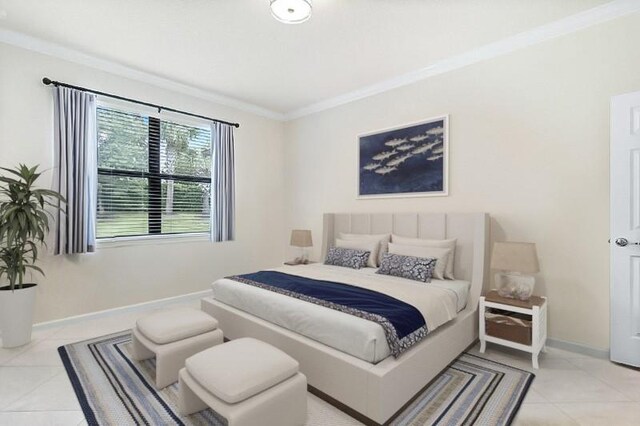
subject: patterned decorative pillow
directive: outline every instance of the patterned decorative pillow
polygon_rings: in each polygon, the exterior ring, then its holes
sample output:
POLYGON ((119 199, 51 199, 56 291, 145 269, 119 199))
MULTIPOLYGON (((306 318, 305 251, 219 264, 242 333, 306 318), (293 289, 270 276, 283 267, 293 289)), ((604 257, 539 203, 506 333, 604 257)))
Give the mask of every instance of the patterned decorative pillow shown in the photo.
POLYGON ((375 273, 379 274, 395 276, 423 282, 430 283, 437 260, 434 258, 425 258, 388 253, 384 253, 380 267, 375 273))
POLYGON ((355 269, 359 269, 366 266, 370 255, 370 251, 336 247, 329 248, 324 264, 347 267, 355 269))

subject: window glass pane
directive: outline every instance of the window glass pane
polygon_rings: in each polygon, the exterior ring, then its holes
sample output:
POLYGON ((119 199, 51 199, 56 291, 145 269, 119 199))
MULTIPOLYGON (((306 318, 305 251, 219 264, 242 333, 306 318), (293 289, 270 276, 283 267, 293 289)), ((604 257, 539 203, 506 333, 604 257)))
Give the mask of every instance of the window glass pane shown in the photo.
POLYGON ((161 173, 171 175, 192 176, 205 177, 209 178, 211 174, 211 139, 209 130, 197 127, 188 126, 171 122, 163 121, 161 123, 160 167, 161 173))
POLYGON ((162 180, 162 233, 210 232, 210 184, 187 182, 168 180, 162 180))
POLYGON ((135 171, 148 171, 148 117, 100 107, 97 111, 98 145, 98 167, 111 169, 135 171))
POLYGON ((148 204, 147 200, 148 182, 146 178, 123 177, 102 175, 98 175, 97 235, 98 238, 140 235, 148 234, 148 204))
POLYGON ((147 117, 139 114, 115 110, 100 106, 97 113, 98 141, 98 177, 97 238, 182 233, 201 233, 210 231, 211 133, 207 127, 190 126, 147 117), (168 179, 161 179, 161 175, 171 175, 168 179))

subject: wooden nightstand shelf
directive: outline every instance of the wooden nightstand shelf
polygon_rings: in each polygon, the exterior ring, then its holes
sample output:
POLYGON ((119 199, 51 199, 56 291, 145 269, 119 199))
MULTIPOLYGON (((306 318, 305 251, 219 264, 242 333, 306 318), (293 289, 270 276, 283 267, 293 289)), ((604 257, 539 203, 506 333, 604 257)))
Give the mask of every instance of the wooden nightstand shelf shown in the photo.
POLYGON ((547 301, 545 297, 532 296, 529 300, 524 301, 502 297, 495 291, 491 291, 485 296, 480 297, 479 306, 479 337, 481 344, 480 352, 484 354, 487 342, 498 344, 531 353, 533 368, 538 369, 538 356, 541 351, 546 351, 545 347, 547 335, 547 301), (487 313, 491 314, 490 310, 499 310, 498 316, 504 316, 505 321, 495 321, 495 313, 493 323, 489 326, 494 330, 492 334, 502 334, 503 338, 494 335, 487 334, 487 313), (512 335, 516 339, 528 340, 530 334, 530 344, 525 344, 504 338, 506 334, 512 335), (510 314, 520 314, 525 316, 525 320, 508 321, 510 314), (509 324, 509 322, 526 324, 509 324), (503 323, 496 326, 498 322, 503 323), (528 325, 530 321, 530 331, 528 325))

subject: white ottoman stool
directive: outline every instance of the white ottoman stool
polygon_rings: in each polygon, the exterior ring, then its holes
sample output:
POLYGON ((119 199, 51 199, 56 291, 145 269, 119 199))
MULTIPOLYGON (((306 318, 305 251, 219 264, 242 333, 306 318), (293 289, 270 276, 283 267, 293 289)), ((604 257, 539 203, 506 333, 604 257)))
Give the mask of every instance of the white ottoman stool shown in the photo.
POLYGON ((197 309, 185 308, 160 311, 139 319, 132 331, 132 357, 139 361, 156 357, 156 388, 161 389, 177 381, 180 369, 184 367, 186 359, 199 352, 223 342, 223 330, 217 329, 218 323, 213 317, 197 309))
POLYGON ((307 418, 307 384, 306 377, 298 371, 299 366, 298 362, 285 353, 268 344, 252 338, 242 338, 208 349, 187 359, 185 366, 179 373, 179 407, 181 414, 188 415, 210 407, 220 417, 226 419, 229 426, 292 426, 303 425, 307 418))

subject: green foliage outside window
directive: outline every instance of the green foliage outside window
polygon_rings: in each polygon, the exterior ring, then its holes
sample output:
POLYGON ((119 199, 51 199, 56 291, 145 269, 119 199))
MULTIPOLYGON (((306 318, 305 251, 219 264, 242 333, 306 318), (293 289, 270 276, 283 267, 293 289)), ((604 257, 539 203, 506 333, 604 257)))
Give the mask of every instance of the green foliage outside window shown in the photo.
MULTIPOLYGON (((110 170, 138 172, 139 176, 132 175, 124 176, 98 173, 98 195, 97 238, 147 234, 149 227, 148 211, 151 197, 160 197, 162 216, 161 233, 209 232, 210 198, 210 183, 176 179, 161 179, 161 193, 155 194, 149 188, 149 180, 144 174, 149 172, 149 158, 156 158, 150 150, 149 117, 105 108, 98 108, 98 170, 110 170)), ((208 129, 160 120, 159 167, 161 175, 210 179, 211 171, 211 137, 208 129)))

